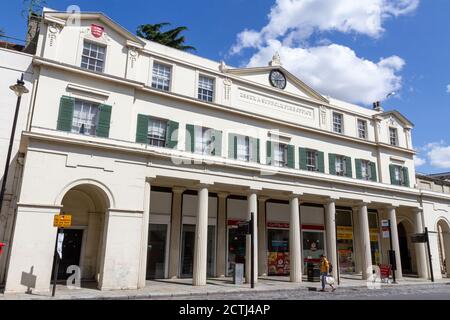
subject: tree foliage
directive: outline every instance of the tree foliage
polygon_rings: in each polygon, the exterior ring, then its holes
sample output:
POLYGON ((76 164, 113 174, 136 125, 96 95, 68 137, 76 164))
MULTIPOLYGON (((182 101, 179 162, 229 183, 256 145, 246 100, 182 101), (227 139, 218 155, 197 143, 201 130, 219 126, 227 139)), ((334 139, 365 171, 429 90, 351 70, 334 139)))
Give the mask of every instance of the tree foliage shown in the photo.
POLYGON ((139 37, 165 45, 174 48, 185 51, 196 51, 195 47, 189 45, 185 45, 186 38, 180 34, 184 31, 188 30, 188 28, 184 26, 177 27, 166 31, 162 31, 161 29, 170 25, 170 23, 166 22, 154 24, 144 24, 139 26, 136 33, 139 37))

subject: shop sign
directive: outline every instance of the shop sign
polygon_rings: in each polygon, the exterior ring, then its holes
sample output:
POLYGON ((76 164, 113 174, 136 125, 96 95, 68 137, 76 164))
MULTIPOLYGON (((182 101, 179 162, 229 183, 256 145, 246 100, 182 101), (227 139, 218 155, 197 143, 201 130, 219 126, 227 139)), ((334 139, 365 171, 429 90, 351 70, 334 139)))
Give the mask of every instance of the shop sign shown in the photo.
POLYGON ((268 224, 267 222, 267 227, 272 228, 278 228, 289 229, 289 223, 277 223, 269 222, 268 224))
POLYGON ((426 243, 427 241, 427 234, 425 233, 416 233, 411 236, 411 242, 414 243, 426 243))
POLYGON ((72 217, 71 215, 60 215, 60 214, 54 216, 54 227, 63 228, 71 227, 72 217))

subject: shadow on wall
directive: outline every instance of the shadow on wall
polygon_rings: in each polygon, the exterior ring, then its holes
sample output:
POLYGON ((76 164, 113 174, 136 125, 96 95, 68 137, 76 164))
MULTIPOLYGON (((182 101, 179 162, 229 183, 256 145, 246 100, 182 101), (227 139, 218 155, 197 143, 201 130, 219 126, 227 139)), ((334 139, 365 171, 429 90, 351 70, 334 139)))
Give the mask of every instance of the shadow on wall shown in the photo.
POLYGON ((37 276, 33 274, 34 268, 34 266, 31 266, 30 271, 29 273, 25 272, 22 272, 21 280, 20 284, 27 287, 27 289, 26 293, 28 294, 32 294, 32 288, 33 290, 36 286, 36 282, 37 276))

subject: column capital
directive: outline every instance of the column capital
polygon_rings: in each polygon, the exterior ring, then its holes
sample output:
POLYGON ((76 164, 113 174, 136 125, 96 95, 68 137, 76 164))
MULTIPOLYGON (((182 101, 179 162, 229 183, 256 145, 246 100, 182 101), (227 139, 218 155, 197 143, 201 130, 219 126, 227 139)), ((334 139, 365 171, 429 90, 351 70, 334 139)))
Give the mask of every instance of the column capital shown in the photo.
POLYGON ((270 198, 269 196, 261 195, 262 196, 258 196, 258 201, 263 202, 264 202, 270 199, 270 198))
POLYGON ((261 190, 255 189, 249 189, 245 191, 245 194, 248 196, 254 194, 258 195, 261 190))
POLYGON ((175 187, 172 187, 172 192, 175 193, 183 193, 186 189, 187 188, 177 186, 173 186, 175 187))
POLYGON ((421 207, 414 207, 416 208, 412 208, 412 210, 413 212, 418 214, 422 212, 423 212, 423 208, 421 207))
POLYGON ((303 194, 302 192, 295 192, 297 193, 293 193, 289 195, 289 200, 294 199, 294 198, 301 199, 299 198, 304 195, 303 194))
POLYGON ((200 183, 194 186, 196 187, 193 187, 197 190, 201 190, 199 189, 207 188, 207 190, 210 186, 210 184, 204 183, 200 183))
POLYGON ((363 208, 361 207, 366 207, 371 203, 369 202, 362 201, 360 202, 355 206, 359 209, 363 208))
POLYGON ((225 192, 217 192, 218 199, 219 198, 227 198, 230 194, 231 193, 225 192))
POLYGON ((339 198, 335 197, 328 197, 330 198, 326 199, 325 204, 327 204, 327 205, 331 203, 336 203, 339 198))

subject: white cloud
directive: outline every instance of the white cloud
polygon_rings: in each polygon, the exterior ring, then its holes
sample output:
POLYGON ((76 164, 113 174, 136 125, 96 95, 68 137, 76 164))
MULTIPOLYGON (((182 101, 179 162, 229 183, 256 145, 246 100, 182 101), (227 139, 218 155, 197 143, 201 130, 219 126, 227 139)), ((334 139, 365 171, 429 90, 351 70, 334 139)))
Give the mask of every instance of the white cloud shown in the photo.
POLYGON ((441 140, 442 141, 429 143, 422 147, 417 150, 423 157, 416 157, 415 162, 417 167, 426 163, 429 163, 432 167, 440 169, 450 169, 450 146, 445 141, 441 140), (424 163, 421 163, 423 159, 424 163))
POLYGON ((252 56, 248 64, 249 67, 266 65, 275 51, 279 52, 284 67, 319 91, 344 100, 359 103, 369 104, 390 92, 399 90, 401 86, 401 77, 395 73, 403 68, 404 62, 401 58, 394 56, 375 62, 358 57, 354 51, 347 47, 335 44, 306 48, 294 48, 283 46, 278 40, 269 40, 268 45, 262 48, 252 56))
POLYGON ((419 167, 424 165, 426 164, 426 160, 417 156, 415 156, 414 161, 415 167, 419 167))
POLYGON ((324 32, 333 31, 344 33, 361 34, 375 38, 380 37, 384 31, 383 23, 386 19, 413 12, 419 6, 419 0, 295 0, 277 0, 268 15, 269 23, 259 31, 247 29, 237 35, 236 43, 231 49, 232 54, 239 54, 246 48, 252 48, 256 50, 248 62, 247 66, 264 66, 270 60, 275 51, 279 51, 284 66, 297 76, 322 93, 353 102, 369 104, 386 96, 388 92, 397 91, 401 88, 402 77, 398 74, 405 64, 404 60, 397 56, 391 56, 374 62, 359 56, 350 48, 329 42, 319 42, 314 46, 309 46, 308 41, 313 33, 320 34, 322 38, 324 32))
POLYGON ((448 85, 447 86, 447 93, 450 93, 450 84, 448 85))
POLYGON ((431 165, 432 166, 436 168, 445 169, 449 169, 450 167, 450 146, 441 144, 437 145, 434 145, 429 152, 428 150, 427 156, 431 165))

